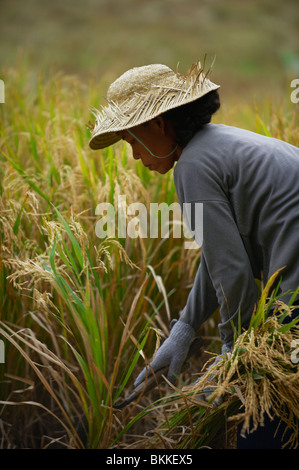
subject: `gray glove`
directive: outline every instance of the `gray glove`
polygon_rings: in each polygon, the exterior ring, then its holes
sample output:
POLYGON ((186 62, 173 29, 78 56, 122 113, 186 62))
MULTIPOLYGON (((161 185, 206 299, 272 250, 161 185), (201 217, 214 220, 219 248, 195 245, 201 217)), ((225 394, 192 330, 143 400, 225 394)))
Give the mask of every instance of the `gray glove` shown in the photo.
MULTIPOLYGON (((195 332, 193 328, 188 324, 178 320, 172 326, 169 337, 165 340, 158 350, 153 361, 150 365, 154 372, 155 372, 164 367, 169 365, 167 378, 171 383, 175 383, 176 379, 180 372, 182 366, 188 354, 190 345, 193 339, 195 332)), ((148 376, 152 375, 150 368, 147 366, 142 371, 135 380, 134 385, 135 387, 145 380, 148 371, 148 376)))

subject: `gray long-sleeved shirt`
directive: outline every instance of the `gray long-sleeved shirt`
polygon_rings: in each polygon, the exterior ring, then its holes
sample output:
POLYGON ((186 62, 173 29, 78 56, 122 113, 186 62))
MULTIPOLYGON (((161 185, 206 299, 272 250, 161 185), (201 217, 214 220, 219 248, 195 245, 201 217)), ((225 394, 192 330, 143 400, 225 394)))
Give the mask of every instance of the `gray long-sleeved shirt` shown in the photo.
POLYGON ((219 328, 221 340, 229 346, 233 343, 233 330, 231 326, 231 319, 237 325, 240 310, 243 328, 248 326, 258 295, 255 279, 260 279, 263 272, 264 283, 279 269, 283 268, 280 292, 295 291, 299 285, 299 149, 285 142, 240 129, 223 125, 208 124, 196 134, 184 149, 174 169, 174 178, 179 204, 199 202, 203 204, 203 237, 201 261, 185 307, 181 314, 180 319, 198 329, 209 316, 220 306, 221 321, 219 328))

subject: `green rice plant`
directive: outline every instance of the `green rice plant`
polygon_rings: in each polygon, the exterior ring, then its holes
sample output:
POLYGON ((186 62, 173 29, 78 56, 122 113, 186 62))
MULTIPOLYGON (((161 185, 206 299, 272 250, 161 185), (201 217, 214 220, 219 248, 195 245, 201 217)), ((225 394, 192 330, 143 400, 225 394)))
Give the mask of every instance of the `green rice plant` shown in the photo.
MULTIPOLYGON (((36 338, 36 327, 32 319, 40 318, 38 312, 43 312, 53 329, 51 339, 61 335, 64 343, 60 350, 63 356, 55 355, 55 364, 60 364, 63 375, 68 374, 68 380, 64 380, 56 371, 60 386, 71 381, 80 400, 72 411, 74 403, 66 399, 71 393, 64 389, 64 408, 56 396, 55 402, 64 416, 71 416, 79 408, 92 420, 90 446, 105 445, 106 441, 99 443, 100 437, 108 438, 107 426, 103 434, 103 428, 111 411, 115 383, 118 379, 119 367, 124 367, 123 361, 125 356, 124 350, 127 342, 122 333, 124 326, 119 321, 123 293, 125 298, 125 289, 119 288, 124 282, 121 278, 121 268, 116 267, 112 278, 108 276, 113 270, 113 246, 120 256, 133 268, 134 266, 121 246, 116 240, 105 240, 96 248, 92 247, 80 223, 72 215, 67 222, 58 209, 54 206, 55 221, 49 220, 43 215, 42 231, 46 245, 45 249, 31 258, 20 259, 20 253, 17 257, 4 259, 2 266, 6 278, 15 288, 14 296, 18 297, 17 291, 23 296, 26 291, 29 299, 27 305, 29 311, 24 325, 26 330, 30 327, 31 337, 36 338), (76 369, 80 369, 84 386, 80 382, 71 369, 64 367, 64 356, 68 361, 70 356, 74 356, 76 369), (98 405, 103 403, 111 408, 109 413, 98 405), (113 351, 117 351, 117 360, 112 367, 113 351), (113 340, 108 333, 112 327, 115 336, 113 340), (106 313, 107 304, 109 304, 109 320, 106 313), (106 378, 112 372, 111 384, 106 378), (107 357, 110 352, 111 359, 107 357), (91 435, 96 431, 96 436, 91 435), (65 409, 67 403, 69 408, 65 409)), ((44 376, 29 359, 28 355, 20 346, 16 347, 16 338, 30 348, 30 341, 24 341, 22 333, 18 333, 20 320, 14 326, 14 330, 5 328, 6 322, 2 322, 2 335, 10 342, 9 333, 15 338, 11 342, 18 350, 25 361, 33 367, 48 392, 50 388, 44 376)), ((12 315, 8 319, 9 305, 8 301, 3 310, 5 320, 12 324, 12 315)), ((35 350, 44 356, 42 349, 43 341, 36 339, 35 350)), ((127 371, 121 386, 120 393, 132 373, 127 371)), ((34 189, 31 179, 25 178, 26 183, 34 189)), ((15 234, 16 222, 10 232, 15 234)), ((25 304, 20 299, 19 310, 25 304)), ((135 309, 129 317, 133 321, 135 309)), ((138 286, 138 280, 135 275, 134 282, 138 286)), ((47 375, 52 367, 46 367, 47 375)), ((24 178, 23 170, 18 173, 24 178)), ((7 405, 7 401, 2 401, 2 405, 7 405)), ((38 195, 44 195, 39 189, 38 195)))
MULTIPOLYGON (((126 194, 128 204, 138 199, 148 204, 153 181, 153 175, 146 176, 143 169, 127 156, 127 147, 120 144, 114 153, 109 149, 96 155, 87 152, 88 132, 86 128, 89 93, 83 86, 82 103, 77 99, 79 86, 77 80, 56 76, 49 82, 37 81, 35 91, 14 71, 10 71, 11 94, 7 98, 8 107, 2 108, 0 151, 1 194, 0 209, 1 338, 5 341, 6 363, 1 368, 1 417, 7 439, 2 445, 39 446, 44 444, 30 435, 28 404, 36 407, 35 422, 39 422, 40 432, 45 434, 45 413, 52 417, 47 436, 53 432, 51 443, 79 447, 83 445, 76 428, 83 415, 88 425, 88 446, 93 447, 108 447, 122 425, 114 419, 111 405, 123 392, 130 380, 142 348, 148 348, 146 339, 154 333, 145 329, 154 316, 167 334, 165 321, 169 321, 168 300, 178 267, 182 262, 182 251, 177 240, 158 240, 159 250, 151 239, 97 239, 95 232, 95 209, 98 202, 114 203, 118 194, 126 194), (15 441, 13 430, 20 419, 28 430, 15 441), (164 283, 159 273, 167 273, 164 283), (20 384, 31 384, 23 390, 20 384)), ((156 179, 153 201, 164 192, 170 197, 175 197, 172 179, 156 179)))
MULTIPOLYGON (((138 324, 135 315, 139 308, 138 301, 147 280, 146 276, 133 300, 128 318, 124 318, 123 323, 119 322, 120 304, 114 305, 113 292, 117 285, 117 278, 113 277, 109 279, 112 263, 113 251, 111 247, 115 247, 126 262, 133 266, 120 244, 114 240, 106 240, 93 252, 79 223, 72 219, 67 223, 55 207, 59 222, 48 224, 44 221, 44 233, 48 228, 48 234, 51 241, 47 250, 33 259, 22 260, 18 258, 5 260, 4 266, 9 274, 7 278, 21 295, 27 290, 29 298, 33 294, 33 304, 26 315, 25 325, 12 324, 12 318, 6 319, 7 312, 1 324, 1 335, 15 347, 27 364, 22 367, 30 365, 54 401, 58 411, 57 420, 67 419, 68 436, 76 445, 80 444, 76 435, 74 421, 79 421, 78 410, 85 413, 89 423, 89 445, 93 447, 108 445, 111 430, 109 426, 112 412, 112 403, 122 391, 131 375, 138 353, 129 362, 129 367, 125 367, 126 349, 131 340, 127 330, 132 329, 131 322, 138 324), (33 362, 25 350, 29 348, 42 359, 41 363, 33 362), (50 385, 48 375, 58 388, 58 395, 50 385), (108 303, 111 309, 109 319, 106 311, 108 303), (113 339, 109 333, 113 329, 113 339)), ((2 400, 5 409, 10 402, 2 400)), ((7 371, 11 370, 10 360, 7 365, 7 371)), ((134 282, 136 287, 139 281, 135 277, 134 282)))

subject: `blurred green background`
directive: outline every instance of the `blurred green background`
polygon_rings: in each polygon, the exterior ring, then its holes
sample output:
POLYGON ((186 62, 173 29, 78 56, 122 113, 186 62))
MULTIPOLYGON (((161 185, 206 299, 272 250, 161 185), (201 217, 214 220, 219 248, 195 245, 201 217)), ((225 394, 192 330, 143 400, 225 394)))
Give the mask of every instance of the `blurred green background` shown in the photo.
POLYGON ((211 79, 222 85, 222 95, 240 97, 247 102, 262 98, 277 99, 289 92, 291 78, 299 78, 299 43, 298 39, 299 13, 298 0, 83 0, 0 0, 0 78, 5 79, 5 68, 25 59, 34 73, 37 69, 49 77, 57 70, 70 74, 78 74, 85 81, 93 80, 106 85, 130 67, 153 63, 163 63, 175 69, 179 62, 179 71, 184 73, 195 60, 207 53, 210 64, 215 54, 216 60, 211 79))

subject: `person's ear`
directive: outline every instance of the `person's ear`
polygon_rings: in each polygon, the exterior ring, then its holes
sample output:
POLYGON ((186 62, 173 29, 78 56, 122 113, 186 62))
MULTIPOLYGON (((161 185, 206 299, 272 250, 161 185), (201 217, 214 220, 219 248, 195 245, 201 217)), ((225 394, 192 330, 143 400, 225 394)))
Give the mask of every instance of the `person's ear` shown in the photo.
POLYGON ((155 125, 159 128, 160 131, 164 136, 165 132, 165 122, 163 117, 161 116, 156 116, 158 117, 154 118, 155 125))

